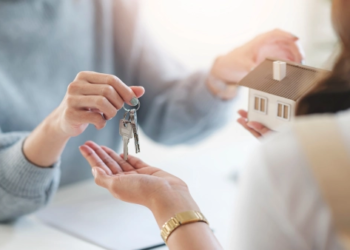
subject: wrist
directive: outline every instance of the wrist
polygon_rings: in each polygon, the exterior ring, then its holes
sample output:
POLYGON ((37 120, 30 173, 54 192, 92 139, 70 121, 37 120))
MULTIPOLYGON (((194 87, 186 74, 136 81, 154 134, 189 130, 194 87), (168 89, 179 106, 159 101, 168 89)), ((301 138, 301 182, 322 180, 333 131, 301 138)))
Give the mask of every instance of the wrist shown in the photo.
POLYGON ((43 121, 42 126, 43 124, 43 129, 54 138, 55 138, 61 141, 67 141, 69 140, 71 136, 65 132, 62 128, 60 120, 60 114, 61 112, 57 109, 56 109, 43 121))
POLYGON ((177 214, 181 212, 192 211, 190 210, 196 211, 200 211, 198 206, 191 196, 188 191, 170 191, 162 195, 158 195, 150 200, 150 203, 148 207, 152 212, 156 220, 159 227, 160 228, 172 217, 177 214))
POLYGON ((23 153, 26 159, 31 163, 39 167, 43 167, 43 168, 52 166, 59 158, 64 148, 70 137, 61 131, 58 126, 58 121, 55 117, 55 114, 53 113, 44 120, 26 139, 23 144, 23 153))
POLYGON ((236 96, 238 87, 236 83, 231 82, 229 83, 217 77, 213 74, 211 73, 208 77, 206 83, 207 86, 211 93, 216 96, 223 100, 228 100, 232 99, 236 96))

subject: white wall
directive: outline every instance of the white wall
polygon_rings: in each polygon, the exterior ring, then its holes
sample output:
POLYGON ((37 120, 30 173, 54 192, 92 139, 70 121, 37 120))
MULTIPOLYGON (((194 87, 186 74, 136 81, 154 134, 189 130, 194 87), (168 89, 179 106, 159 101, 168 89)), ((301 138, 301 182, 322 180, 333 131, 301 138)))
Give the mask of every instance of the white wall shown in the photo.
POLYGON ((255 121, 261 123, 267 127, 275 131, 281 131, 285 125, 289 125, 293 119, 294 115, 295 101, 263 92, 258 90, 250 89, 249 92, 249 115, 248 117, 249 121, 255 121), (287 120, 282 119, 277 117, 277 107, 278 101, 285 104, 289 104, 291 108, 290 115, 291 119, 287 120), (267 110, 266 114, 259 112, 254 110, 254 100, 256 96, 261 97, 265 97, 267 100, 267 110))
POLYGON ((322 65, 329 56, 336 40, 332 30, 330 18, 330 0, 143 0, 143 14, 146 25, 162 45, 170 50, 172 54, 191 68, 208 67, 216 56, 242 44, 260 33, 277 28, 285 29, 299 37, 306 53, 306 64, 317 67, 322 65))

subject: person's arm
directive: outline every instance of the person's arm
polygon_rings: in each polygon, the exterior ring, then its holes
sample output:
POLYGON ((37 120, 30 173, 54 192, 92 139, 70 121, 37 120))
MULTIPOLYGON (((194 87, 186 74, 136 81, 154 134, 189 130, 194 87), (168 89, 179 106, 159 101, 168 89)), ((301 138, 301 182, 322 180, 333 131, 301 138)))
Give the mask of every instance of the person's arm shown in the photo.
POLYGON ((93 72, 80 72, 69 86, 65 97, 60 105, 31 133, 0 133, 0 221, 11 220, 39 209, 49 201, 57 187, 59 180, 59 158, 68 140, 72 137, 80 134, 92 123, 97 129, 102 129, 109 119, 113 118, 122 107, 125 102, 134 105, 138 102, 137 98, 143 95, 144 91, 143 87, 128 87, 115 76, 93 72))
POLYGON ((2 133, 0 128, 0 222, 12 220, 18 217, 35 211, 47 204, 57 188, 60 174, 59 165, 59 161, 51 165, 50 168, 39 168, 28 161, 22 151, 23 142, 29 133, 2 133))
POLYGON ((115 21, 117 73, 127 84, 145 86, 146 92, 141 101, 141 107, 138 115, 140 124, 144 132, 155 141, 170 145, 180 143, 198 141, 225 124, 228 119, 236 94, 234 90, 229 97, 223 98, 221 93, 212 84, 216 80, 233 84, 237 82, 268 55, 287 60, 300 61, 301 57, 295 42, 297 38, 288 33, 276 30, 262 35, 248 43, 217 59, 210 70, 206 70, 190 73, 170 56, 147 32, 145 28, 140 22, 136 1, 116 1, 115 16, 115 21))
POLYGON ((73 82, 69 85, 66 95, 61 103, 28 137, 25 141, 23 147, 23 151, 27 159, 35 165, 43 167, 48 167, 58 160, 68 140, 72 137, 82 134, 89 124, 93 124, 97 129, 101 129, 106 125, 107 121, 113 118, 125 103, 135 106, 138 102, 138 98, 144 94, 144 88, 140 87, 127 87, 117 76, 86 71, 88 72, 79 72, 73 82))
MULTIPOLYGON (((258 150, 254 151, 239 181, 238 198, 236 202, 235 214, 232 220, 233 230, 231 238, 233 242, 232 249, 257 250, 283 249, 287 250, 298 249, 302 250, 317 249, 342 249, 333 226, 330 212, 322 197, 293 133, 282 133, 261 146, 258 150)), ((192 210, 200 210, 192 198, 185 183, 181 180, 161 170, 150 166, 132 156, 127 161, 110 149, 105 147, 101 147, 92 142, 88 142, 80 148, 81 152, 90 164, 97 184, 109 190, 117 199, 146 206, 152 211, 160 227, 177 213, 192 210)), ((170 235, 167 243, 170 249, 222 249, 207 225, 203 221, 185 226, 181 226, 170 235)))
MULTIPOLYGON (((149 208, 152 212, 158 224, 159 228, 172 217, 181 212, 192 211, 201 211, 190 194, 186 184, 178 178, 157 168, 151 167, 135 157, 129 155, 127 161, 122 160, 124 158, 105 146, 101 147, 92 142, 88 142, 80 148, 81 152, 90 164, 97 184, 109 190, 115 197, 124 201, 143 205, 149 208)), ((169 237, 167 243, 170 250, 218 250, 222 248, 208 225, 203 222, 196 222, 178 227, 169 237)))

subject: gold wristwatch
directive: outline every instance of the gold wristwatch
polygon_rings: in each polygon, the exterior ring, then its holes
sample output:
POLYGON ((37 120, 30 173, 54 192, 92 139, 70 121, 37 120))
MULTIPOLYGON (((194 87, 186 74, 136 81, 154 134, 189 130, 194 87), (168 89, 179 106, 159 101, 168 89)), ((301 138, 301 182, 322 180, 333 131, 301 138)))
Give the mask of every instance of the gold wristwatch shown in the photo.
POLYGON ((185 212, 182 212, 177 214, 169 220, 162 226, 161 231, 161 236, 166 244, 168 238, 174 230, 181 226, 182 225, 197 222, 204 222, 208 224, 209 225, 208 221, 207 220, 201 212, 195 211, 189 211, 185 212))

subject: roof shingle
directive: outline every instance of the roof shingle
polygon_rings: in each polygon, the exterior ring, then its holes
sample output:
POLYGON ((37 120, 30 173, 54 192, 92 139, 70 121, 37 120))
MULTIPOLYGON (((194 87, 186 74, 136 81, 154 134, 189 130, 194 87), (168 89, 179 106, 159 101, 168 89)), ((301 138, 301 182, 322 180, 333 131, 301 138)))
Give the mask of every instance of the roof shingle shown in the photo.
POLYGON ((289 99, 296 101, 300 98, 314 85, 316 81, 321 75, 327 71, 293 63, 287 62, 287 70, 286 77, 281 81, 277 81, 273 79, 273 62, 281 60, 269 59, 271 58, 267 59, 259 65, 243 79, 241 81, 239 85, 271 94, 289 99))

